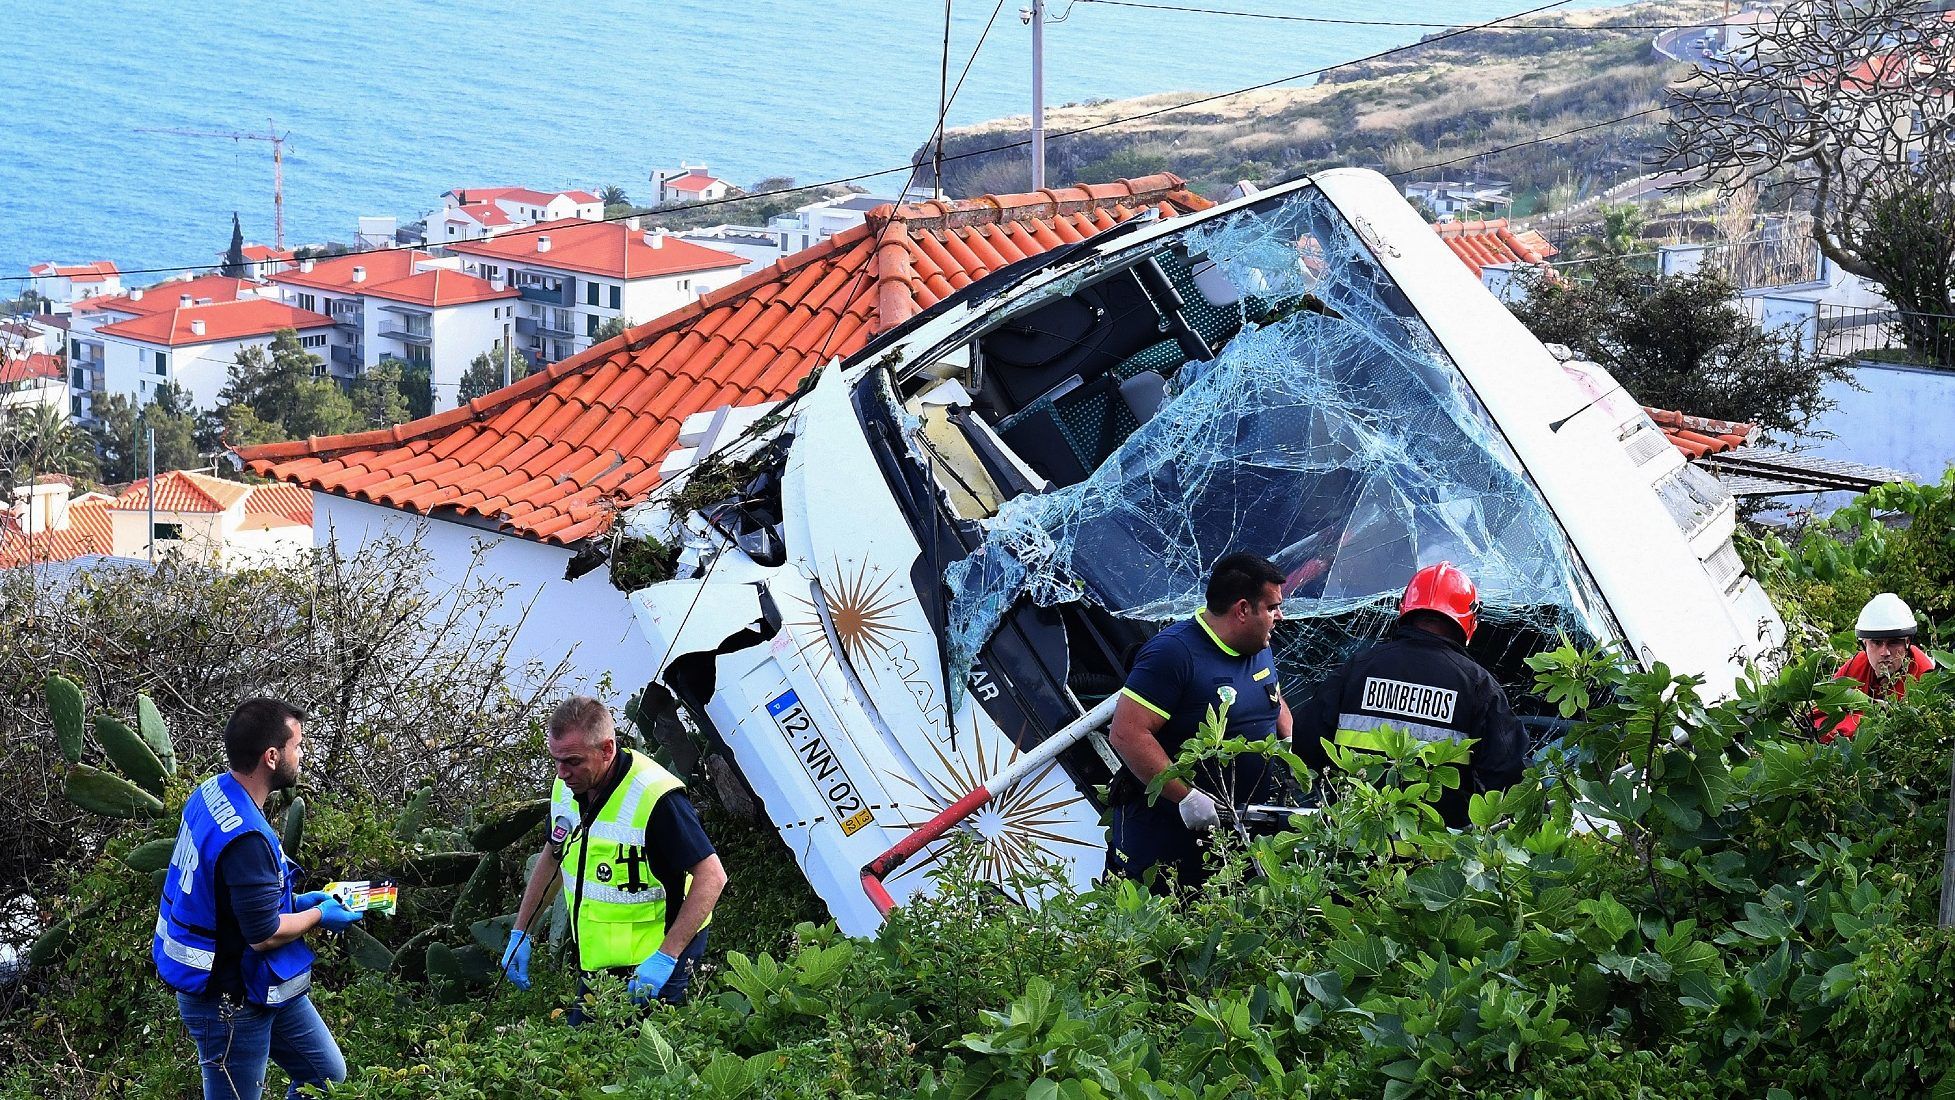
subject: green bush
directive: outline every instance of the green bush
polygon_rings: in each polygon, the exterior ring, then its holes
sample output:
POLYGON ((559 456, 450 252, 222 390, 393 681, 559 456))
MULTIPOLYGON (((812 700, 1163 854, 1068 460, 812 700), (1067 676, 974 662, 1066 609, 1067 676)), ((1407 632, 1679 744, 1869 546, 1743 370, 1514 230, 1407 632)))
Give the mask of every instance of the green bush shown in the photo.
MULTIPOLYGON (((1335 803, 1249 844, 1217 838, 1221 872, 1196 896, 1164 898, 1123 881, 1026 909, 956 869, 978 852, 952 848, 941 894, 897 909, 878 938, 853 942, 804 917, 813 904, 768 829, 740 829, 708 804, 709 826, 726 850, 734 886, 714 925, 716 949, 689 1007, 634 1009, 615 980, 598 983, 584 1028, 564 1025, 573 981, 555 952, 539 950, 529 993, 502 984, 431 986, 402 965, 384 977, 352 967, 343 941, 323 946, 317 999, 355 1070, 337 1097, 1106 1097, 1187 1100, 1308 1095, 1606 1097, 1926 1095, 1955 1088, 1955 935, 1934 929, 1950 755, 1955 749, 1955 680, 1935 673, 1870 712, 1855 739, 1818 743, 1810 709, 1871 705, 1834 681, 1823 627, 1806 653, 1712 704, 1689 676, 1625 667, 1614 654, 1563 649, 1533 659, 1540 691, 1571 723, 1515 790, 1472 799, 1473 830, 1448 832, 1426 811, 1435 790, 1458 781, 1455 749, 1401 739, 1382 756, 1334 755, 1335 803)), ((59 909, 81 914, 63 961, 31 970, 0 1035, 0 1095, 181 1096, 194 1067, 167 993, 147 977, 153 878, 126 865, 130 836, 75 871, 59 909)), ((1783 581, 1843 586, 1899 580, 1897 559, 1933 574, 1935 542, 1916 511, 1914 528, 1769 547, 1783 581)), ((346 870, 390 866, 416 856, 395 802, 309 798, 308 865, 346 870)), ((459 883, 404 890, 402 915, 369 928, 406 963, 416 939, 449 922, 459 883)), ((412 837, 436 842, 470 824, 435 805, 412 837)), ((1198 742, 1199 753, 1267 751, 1216 736, 1198 742)), ((520 860, 496 863, 502 897, 514 896, 520 860)), ((1901 504, 1928 510, 1941 500, 1924 489, 1901 504)))

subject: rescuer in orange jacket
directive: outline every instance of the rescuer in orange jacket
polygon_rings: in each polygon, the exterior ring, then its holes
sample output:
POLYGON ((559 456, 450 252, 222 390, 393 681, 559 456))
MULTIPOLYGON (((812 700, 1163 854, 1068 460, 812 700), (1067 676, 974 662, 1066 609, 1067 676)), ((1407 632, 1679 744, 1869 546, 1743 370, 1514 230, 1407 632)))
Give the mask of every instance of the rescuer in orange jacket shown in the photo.
MULTIPOLYGON (((1856 623, 1856 634, 1860 641, 1860 651, 1837 672, 1835 678, 1856 680, 1862 691, 1874 700, 1903 697, 1907 683, 1935 667, 1933 660, 1912 642, 1918 628, 1912 611, 1898 595, 1888 592, 1876 595, 1863 608, 1856 623)), ((1815 715, 1822 742, 1830 742, 1840 735, 1852 737, 1863 715, 1854 711, 1839 718, 1837 724, 1829 726, 1823 717, 1815 715)))

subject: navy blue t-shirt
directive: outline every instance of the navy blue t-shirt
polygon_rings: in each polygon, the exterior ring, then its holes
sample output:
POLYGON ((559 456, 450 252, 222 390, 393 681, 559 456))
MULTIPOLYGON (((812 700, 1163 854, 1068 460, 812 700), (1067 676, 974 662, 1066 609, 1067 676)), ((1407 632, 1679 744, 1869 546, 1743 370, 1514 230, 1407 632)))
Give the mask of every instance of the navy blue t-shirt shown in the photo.
POLYGON ((279 927, 283 877, 270 844, 259 832, 247 831, 226 845, 219 856, 216 877, 216 946, 215 957, 205 996, 242 995, 243 987, 240 963, 243 951, 250 944, 260 943, 274 935, 279 927))
MULTIPOLYGON (((1250 654, 1237 653, 1222 642, 1199 615, 1164 628, 1140 650, 1127 677, 1123 694, 1166 720, 1156 736, 1171 761, 1203 721, 1209 707, 1231 699, 1226 719, 1229 735, 1251 741, 1275 736, 1282 697, 1271 650, 1267 647, 1250 654)), ((1226 771, 1210 763, 1198 775, 1196 784, 1212 796, 1239 804, 1271 797, 1267 758, 1243 755, 1226 771)))

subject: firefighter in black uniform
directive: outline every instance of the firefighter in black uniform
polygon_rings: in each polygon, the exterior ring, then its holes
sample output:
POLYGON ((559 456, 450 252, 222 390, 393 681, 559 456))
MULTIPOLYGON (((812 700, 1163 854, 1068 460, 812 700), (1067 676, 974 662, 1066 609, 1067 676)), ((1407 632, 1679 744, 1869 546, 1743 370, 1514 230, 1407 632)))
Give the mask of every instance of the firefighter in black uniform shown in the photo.
POLYGON ((1423 741, 1473 739, 1470 761, 1462 767, 1461 786, 1445 790, 1436 806, 1448 826, 1460 829, 1470 823, 1466 812, 1472 793, 1507 789, 1520 778, 1529 744, 1500 683, 1468 655, 1465 647, 1477 625, 1477 593, 1471 579, 1449 562, 1421 568, 1404 591, 1397 623, 1389 639, 1352 658, 1299 708, 1294 724, 1293 749, 1316 772, 1330 766, 1323 740, 1351 749, 1372 750, 1380 743, 1382 726, 1396 727, 1423 741))

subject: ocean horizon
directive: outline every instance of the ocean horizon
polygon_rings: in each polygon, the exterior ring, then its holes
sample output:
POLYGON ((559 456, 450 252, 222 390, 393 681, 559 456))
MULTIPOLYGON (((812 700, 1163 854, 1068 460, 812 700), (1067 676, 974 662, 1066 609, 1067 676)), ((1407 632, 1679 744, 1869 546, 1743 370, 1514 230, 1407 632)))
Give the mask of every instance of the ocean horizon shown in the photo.
MULTIPOLYGON (((286 134, 284 219, 287 246, 353 239, 358 216, 394 216, 406 225, 439 206, 441 193, 456 186, 622 187, 635 202, 648 199, 652 168, 699 161, 738 186, 780 175, 805 183, 903 166, 932 131, 938 97, 943 8, 919 2, 842 8, 809 0, 759 0, 736 11, 700 0, 596 0, 573 14, 547 4, 344 1, 330 6, 211 3, 160 6, 73 0, 15 17, 18 63, 0 71, 0 96, 15 104, 5 128, 12 153, 0 167, 8 214, 0 220, 0 275, 22 275, 32 263, 115 260, 137 285, 218 260, 236 211, 250 241, 273 242, 272 161, 269 142, 139 132, 160 129, 286 134)), ((1046 103, 1235 88, 1357 58, 1431 33, 1413 28, 1273 22, 1055 0, 1046 34, 1046 103)), ((947 118, 950 127, 1029 112, 1030 33, 1013 2, 1004 7, 947 118)), ((1526 8, 1509 0, 1394 6, 1388 19, 1476 22, 1526 8)), ((954 81, 992 10, 990 4, 953 4, 950 78, 954 81)), ((1376 4, 1327 0, 1308 14, 1359 19, 1379 16, 1376 4)), ((861 183, 878 194, 895 194, 906 177, 901 171, 861 183)), ((1272 0, 1244 1, 1242 9, 1294 11, 1272 0)))

